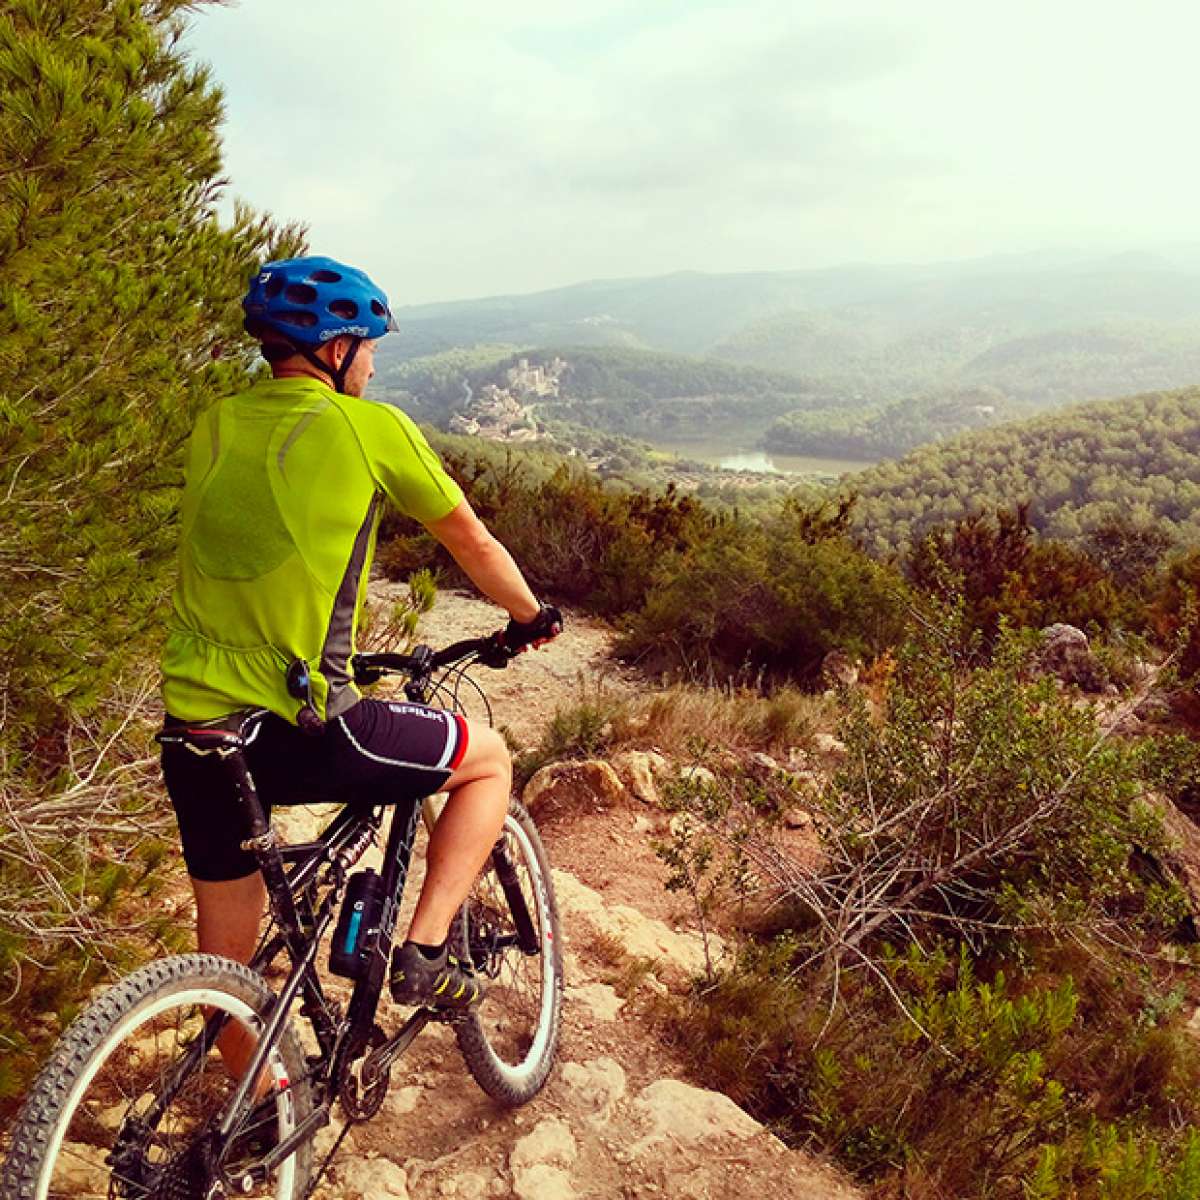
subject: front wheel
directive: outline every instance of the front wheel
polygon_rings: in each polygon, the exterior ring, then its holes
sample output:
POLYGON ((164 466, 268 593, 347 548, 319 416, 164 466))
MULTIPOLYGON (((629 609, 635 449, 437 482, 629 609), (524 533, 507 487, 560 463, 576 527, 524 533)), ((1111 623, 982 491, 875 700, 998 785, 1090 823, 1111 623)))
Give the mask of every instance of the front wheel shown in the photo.
POLYGON ((501 1103, 515 1106, 527 1102, 541 1090, 554 1064, 560 1032, 563 983, 562 947, 552 879, 548 861, 534 822, 522 805, 514 799, 510 805, 496 853, 476 882, 455 923, 451 940, 456 954, 475 969, 486 985, 484 999, 455 1025, 458 1043, 470 1072, 485 1092, 501 1103), (507 861, 513 870, 504 881, 496 869, 507 861), (523 932, 519 927, 522 907, 529 916, 523 932))
MULTIPOLYGON (((33 1085, 13 1130, 9 1157, 0 1176, 1 1200, 80 1200, 202 1196, 208 1190, 214 1156, 225 1154, 226 1168, 234 1170, 243 1156, 248 1167, 261 1160, 264 1130, 236 1129, 227 1147, 218 1144, 214 1125, 236 1086, 213 1043, 217 1030, 260 1032, 274 997, 262 979, 242 965, 211 955, 192 954, 156 960, 128 976, 88 1007, 66 1032, 33 1085)), ((265 1064, 275 1102, 255 1107, 255 1119, 266 1118, 268 1139, 286 1137, 311 1110, 303 1053, 289 1026, 265 1064)), ((311 1143, 306 1143, 277 1169, 272 1180, 245 1193, 288 1200, 304 1196, 311 1168, 311 1143)))

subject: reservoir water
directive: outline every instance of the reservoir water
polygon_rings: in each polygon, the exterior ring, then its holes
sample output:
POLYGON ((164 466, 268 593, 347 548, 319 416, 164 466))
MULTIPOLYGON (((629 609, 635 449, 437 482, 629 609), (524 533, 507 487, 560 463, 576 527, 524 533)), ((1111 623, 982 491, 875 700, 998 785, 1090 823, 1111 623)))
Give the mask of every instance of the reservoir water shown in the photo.
POLYGON ((655 439, 652 443, 655 449, 674 454, 683 459, 689 459, 732 470, 744 470, 775 474, 814 476, 839 476, 863 470, 874 464, 868 461, 784 454, 758 449, 736 447, 721 439, 686 441, 663 441, 655 439))

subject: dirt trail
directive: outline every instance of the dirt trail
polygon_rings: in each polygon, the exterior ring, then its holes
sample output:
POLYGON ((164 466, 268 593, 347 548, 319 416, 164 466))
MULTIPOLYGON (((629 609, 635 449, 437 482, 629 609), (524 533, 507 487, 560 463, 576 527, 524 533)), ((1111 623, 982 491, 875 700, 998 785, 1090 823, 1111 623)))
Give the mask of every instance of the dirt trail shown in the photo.
MULTIPOLYGON (((637 1018, 638 995, 623 996, 612 986, 623 982, 614 944, 629 937, 661 949, 661 961, 640 985, 662 991, 683 986, 687 969, 702 960, 702 946, 661 886, 663 872, 647 843, 651 817, 624 806, 547 824, 543 833, 554 864, 566 946, 567 988, 559 1066, 544 1092, 523 1110, 503 1110, 482 1094, 466 1073, 449 1029, 430 1026, 393 1070, 393 1089, 379 1115, 350 1133, 318 1195, 330 1200, 386 1197, 541 1200, 660 1197, 693 1200, 734 1200, 763 1194, 808 1200, 849 1200, 860 1195, 833 1170, 787 1148, 723 1096, 690 1085, 684 1064, 637 1018)), ((557 708, 572 705, 588 688, 633 689, 644 683, 606 658, 613 634, 599 622, 569 612, 566 631, 552 646, 524 655, 507 670, 485 675, 496 722, 522 744, 532 744, 557 708)), ((421 624, 421 637, 435 646, 497 627, 497 609, 468 596, 444 592, 421 624)), ((374 590, 381 601, 395 594, 385 583, 374 590)), ((339 1126, 320 1139, 328 1146, 339 1126)))

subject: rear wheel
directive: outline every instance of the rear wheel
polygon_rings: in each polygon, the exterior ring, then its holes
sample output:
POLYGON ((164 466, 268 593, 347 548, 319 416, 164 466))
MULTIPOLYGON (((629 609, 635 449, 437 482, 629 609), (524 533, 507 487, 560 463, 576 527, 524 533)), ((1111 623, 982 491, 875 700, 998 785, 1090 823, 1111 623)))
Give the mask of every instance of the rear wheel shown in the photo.
MULTIPOLYGON (((220 1060, 205 1013, 215 1014, 258 1034, 274 999, 264 980, 241 965, 210 955, 184 955, 152 962, 118 983, 82 1014, 65 1033, 32 1088, 13 1130, 9 1157, 0 1176, 0 1195, 6 1200, 181 1199, 205 1194, 212 1155, 220 1153, 213 1125, 236 1086, 220 1060)), ((268 1145, 290 1133, 311 1109, 303 1054, 289 1027, 266 1062, 275 1101, 257 1107, 255 1119, 267 1118, 267 1130, 239 1129, 232 1134, 230 1156, 251 1167, 268 1145)), ((288 1200, 304 1196, 311 1168, 311 1143, 306 1143, 277 1169, 271 1180, 242 1194, 288 1200)))
POLYGON ((475 884, 454 925, 451 941, 456 954, 482 976, 486 987, 484 999, 455 1025, 457 1039, 469 1070, 486 1093, 503 1103, 515 1106, 527 1102, 541 1090, 553 1066, 560 1033, 563 980, 562 951, 557 910, 549 864, 534 822, 520 802, 512 799, 499 844, 515 873, 515 884, 530 919, 537 947, 530 953, 521 947, 512 905, 497 872, 495 854, 475 884))

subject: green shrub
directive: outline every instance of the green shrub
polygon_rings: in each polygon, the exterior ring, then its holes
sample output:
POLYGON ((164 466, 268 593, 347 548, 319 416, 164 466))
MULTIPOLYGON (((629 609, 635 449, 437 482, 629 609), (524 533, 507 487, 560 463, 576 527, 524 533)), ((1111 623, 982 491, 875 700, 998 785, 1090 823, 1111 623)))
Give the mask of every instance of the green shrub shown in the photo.
POLYGON ((1113 627, 1127 610, 1114 581, 1096 560, 1064 543, 1040 538, 1029 521, 1027 506, 976 515, 930 531, 911 552, 906 562, 907 575, 918 590, 943 600, 961 598, 967 630, 980 633, 984 651, 994 645, 1003 623, 1012 628, 1041 628, 1056 622, 1103 630, 1113 627))

